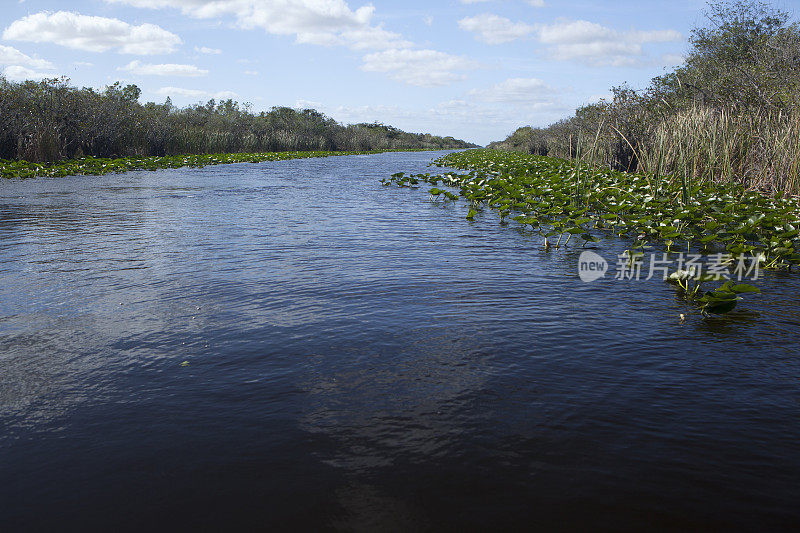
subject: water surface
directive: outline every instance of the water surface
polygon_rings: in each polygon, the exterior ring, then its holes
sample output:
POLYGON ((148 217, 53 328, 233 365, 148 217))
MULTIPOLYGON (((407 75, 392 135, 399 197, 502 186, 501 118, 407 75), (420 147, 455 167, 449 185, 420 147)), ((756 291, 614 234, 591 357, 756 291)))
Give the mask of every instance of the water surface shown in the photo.
MULTIPOLYGON (((393 153, 83 177, 0 182, 0 529, 9 531, 96 528, 391 530, 471 530, 511 528, 635 530, 786 529, 800 526, 800 358, 800 285, 797 274, 771 274, 759 283, 765 295, 746 295, 745 315, 733 320, 677 319, 688 310, 663 282, 601 280, 587 285, 577 278, 578 249, 545 252, 538 238, 485 216, 467 223, 465 207, 430 203, 423 191, 382 187, 378 180, 398 171, 423 172, 436 153, 393 153)), ((611 258, 626 247, 621 241, 601 250, 611 258)))

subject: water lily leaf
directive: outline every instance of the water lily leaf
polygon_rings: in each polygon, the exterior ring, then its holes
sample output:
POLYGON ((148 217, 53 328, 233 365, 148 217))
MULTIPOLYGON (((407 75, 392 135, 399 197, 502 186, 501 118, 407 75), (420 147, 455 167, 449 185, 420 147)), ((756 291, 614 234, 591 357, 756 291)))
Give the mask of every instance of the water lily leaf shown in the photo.
POLYGON ((720 314, 725 314, 731 312, 735 308, 737 304, 737 300, 733 299, 734 300, 716 301, 711 301, 705 304, 702 310, 707 313, 720 314))
POLYGON ((760 289, 752 285, 746 284, 739 284, 731 286, 730 289, 732 292, 737 294, 742 293, 761 293, 760 289))
POLYGON ((719 300, 725 300, 736 299, 737 297, 736 293, 728 291, 717 290, 715 291, 711 291, 707 292, 705 296, 708 297, 708 301, 719 300))

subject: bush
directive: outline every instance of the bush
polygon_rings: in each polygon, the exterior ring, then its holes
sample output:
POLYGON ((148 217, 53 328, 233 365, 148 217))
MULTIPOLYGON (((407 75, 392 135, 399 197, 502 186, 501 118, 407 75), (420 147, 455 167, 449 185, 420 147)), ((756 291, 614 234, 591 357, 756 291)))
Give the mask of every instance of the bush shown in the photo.
POLYGON ((450 149, 476 146, 453 138, 409 133, 379 124, 342 125, 313 109, 297 110, 285 107, 274 107, 268 112, 252 113, 248 106, 229 100, 218 102, 214 100, 182 109, 175 108, 169 99, 162 105, 153 103, 139 104, 140 90, 134 85, 113 84, 101 92, 88 88, 79 89, 71 86, 66 78, 12 83, 0 77, 0 159, 22 159, 35 162, 49 162, 82 157, 158 156, 193 154, 312 150, 373 150, 390 148, 409 149, 450 149))

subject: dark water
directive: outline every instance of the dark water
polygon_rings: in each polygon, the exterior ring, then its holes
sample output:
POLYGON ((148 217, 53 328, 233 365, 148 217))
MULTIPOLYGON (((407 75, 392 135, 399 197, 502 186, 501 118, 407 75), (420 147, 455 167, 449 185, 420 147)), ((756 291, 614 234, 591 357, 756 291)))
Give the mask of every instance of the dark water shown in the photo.
POLYGON ((432 205, 423 192, 381 187, 377 180, 399 170, 420 172, 435 154, 415 153, 322 159, 0 183, 0 530, 146 529, 436 530, 539 529, 550 530, 780 530, 800 526, 800 286, 799 277, 773 274, 759 283, 767 295, 747 297, 744 316, 733 320, 677 319, 686 309, 663 282, 579 281, 576 250, 544 252, 532 236, 489 220, 464 221, 465 207, 432 205))

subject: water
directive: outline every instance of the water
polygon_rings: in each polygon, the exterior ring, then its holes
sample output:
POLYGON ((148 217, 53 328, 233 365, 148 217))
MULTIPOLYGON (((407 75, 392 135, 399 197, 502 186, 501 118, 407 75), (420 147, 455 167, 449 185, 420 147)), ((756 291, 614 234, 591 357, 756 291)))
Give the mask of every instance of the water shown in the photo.
MULTIPOLYGON (((759 283, 767 295, 747 295, 743 315, 733 320, 677 319, 688 311, 663 282, 601 280, 587 285, 577 278, 578 249, 546 253, 534 236, 484 217, 468 224, 463 206, 432 204, 423 191, 382 187, 377 180, 398 171, 422 172, 435 153, 414 153, 332 158, 0 183, 0 530, 112 529, 477 530, 511 528, 636 530, 785 529, 800 526, 800 357, 800 283, 797 275, 771 274, 759 283)), ((621 241, 598 250, 611 256, 626 247, 621 241)))

